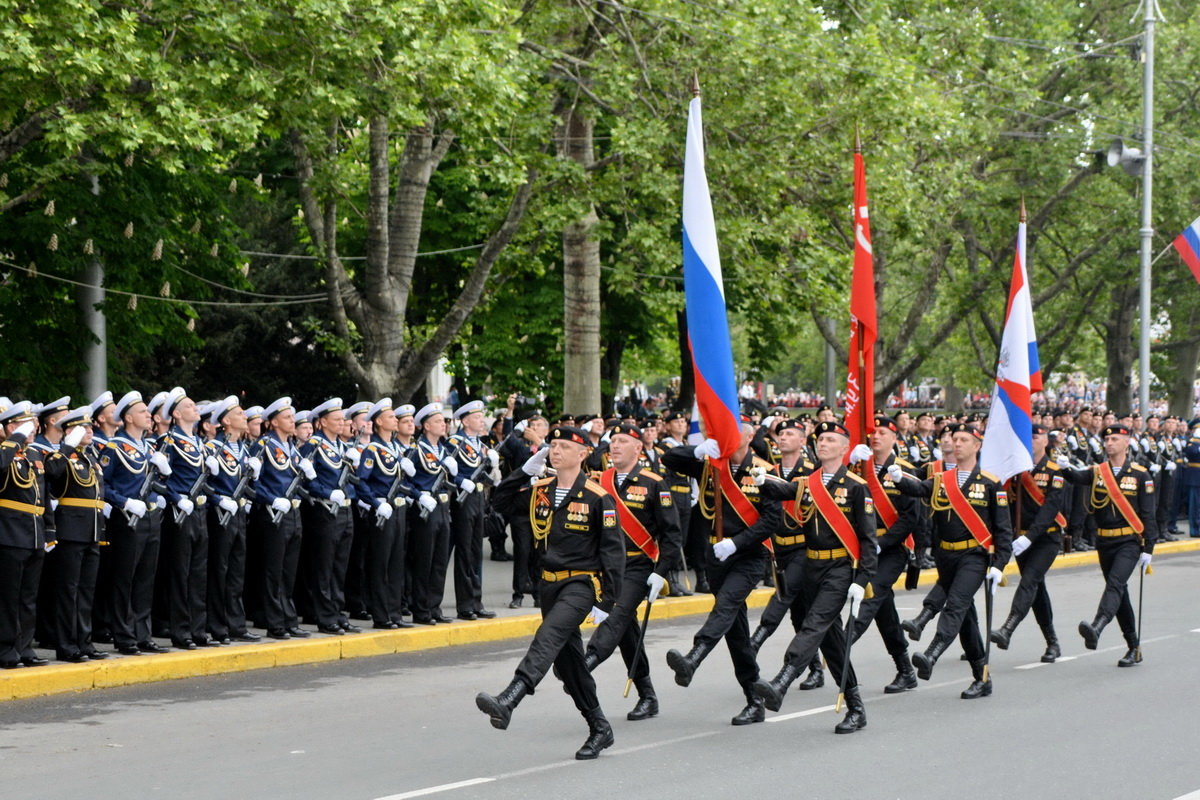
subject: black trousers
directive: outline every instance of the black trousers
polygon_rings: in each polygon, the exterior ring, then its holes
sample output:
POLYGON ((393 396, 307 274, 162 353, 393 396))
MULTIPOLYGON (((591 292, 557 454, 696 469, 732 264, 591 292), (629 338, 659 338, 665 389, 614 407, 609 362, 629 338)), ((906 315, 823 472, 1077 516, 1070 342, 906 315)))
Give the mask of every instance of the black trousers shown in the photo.
POLYGON ((273 632, 298 626, 299 620, 293 597, 299 560, 302 530, 299 510, 294 508, 280 517, 277 523, 271 521, 268 507, 257 504, 254 511, 255 525, 261 536, 262 572, 262 626, 273 632))
POLYGON ((106 532, 112 558, 111 630, 114 642, 119 647, 128 647, 152 640, 151 616, 161 539, 162 511, 151 510, 131 528, 122 512, 114 510, 108 521, 106 532))
POLYGON ((873 598, 862 600, 855 622, 854 640, 861 638, 873 619, 888 652, 891 656, 902 656, 907 653, 907 642, 903 633, 895 603, 894 584, 907 569, 908 561, 908 550, 900 544, 889 547, 878 554, 876 573, 872 583, 873 598))
POLYGON ((643 554, 633 557, 627 557, 620 591, 613 609, 608 617, 593 632, 587 644, 586 651, 594 655, 599 663, 603 663, 619 646, 626 668, 633 667, 632 675, 636 681, 649 677, 649 662, 643 647, 639 652, 638 643, 640 628, 637 612, 638 606, 648 595, 647 579, 654 569, 655 563, 643 554), (636 664, 633 659, 636 651, 637 657, 636 664))
POLYGON ((981 546, 954 552, 935 547, 934 552, 938 575, 937 583, 945 593, 945 604, 938 619, 937 636, 951 642, 957 635, 969 660, 976 661, 983 658, 985 653, 975 605, 975 594, 983 583, 989 563, 989 555, 981 546))
POLYGON ((750 644, 746 598, 756 587, 761 579, 768 560, 765 548, 756 546, 734 554, 724 562, 718 562, 708 547, 706 574, 715 598, 714 606, 694 638, 694 644, 713 646, 724 638, 731 657, 736 678, 745 691, 760 677, 755 654, 750 644))
POLYGON ((520 599, 525 594, 535 591, 540 579, 540 552, 534 545, 528 515, 515 515, 509 519, 509 523, 513 545, 513 568, 512 595, 514 599, 520 599))
POLYGON ((846 638, 841 619, 841 611, 846 602, 848 589, 852 581, 853 573, 852 562, 847 558, 822 560, 806 558, 803 581, 803 588, 807 609, 802 625, 795 634, 785 653, 785 662, 803 668, 810 664, 819 648, 835 680, 842 681, 843 670, 848 670, 846 686, 857 686, 857 679, 852 667, 845 659, 846 638))
POLYGON ((681 529, 684 541, 683 547, 687 565, 696 570, 698 576, 701 570, 705 569, 708 555, 711 551, 708 547, 711 528, 710 522, 704 519, 702 514, 696 513, 694 508, 690 505, 690 495, 685 496, 681 493, 672 497, 685 497, 680 503, 680 515, 681 529), (689 507, 687 523, 685 524, 683 509, 685 504, 689 507))
POLYGON ((806 549, 801 546, 787 549, 778 549, 776 556, 781 584, 776 586, 776 591, 769 600, 760 618, 759 627, 765 628, 770 636, 776 631, 785 617, 790 614, 794 632, 799 630, 807 610, 807 605, 803 592, 804 566, 806 559, 806 549))
POLYGON ((342 608, 348 611, 351 616, 363 616, 370 612, 370 589, 368 573, 368 563, 371 556, 373 540, 377 531, 373 511, 364 509, 355 504, 352 507, 352 536, 344 582, 345 601, 342 608))
POLYGON ((412 572, 412 610, 415 617, 441 616, 449 554, 450 529, 448 504, 440 503, 424 520, 420 518, 419 507, 414 506, 409 518, 409 544, 412 572))
MULTIPOLYGON (((677 512, 682 536, 686 537, 689 530, 692 511, 690 493, 680 493, 672 491, 671 496, 677 512)), ((666 558, 670 569, 686 569, 689 565, 686 555, 684 543, 682 541, 680 547, 673 552, 662 553, 659 558, 666 558)), ((699 565, 702 561, 696 561, 695 564, 699 565)))
POLYGON ((1177 481, 1175 471, 1161 470, 1155 478, 1156 488, 1160 499, 1156 504, 1156 519, 1159 531, 1166 531, 1175 526, 1175 518, 1170 515, 1175 507, 1171 502, 1177 481))
POLYGON ((352 516, 349 506, 338 507, 334 512, 314 503, 309 510, 304 531, 308 560, 306 565, 307 595, 311 604, 311 612, 320 626, 333 627, 349 622, 342 613, 344 600, 344 583, 352 540, 352 516))
POLYGON ((241 510, 231 515, 226 525, 221 526, 215 505, 208 513, 209 551, 207 601, 207 617, 208 629, 214 638, 219 639, 243 634, 247 631, 245 607, 243 599, 245 583, 247 514, 241 510))
POLYGON ((47 561, 53 561, 55 578, 52 604, 46 610, 51 617, 56 650, 59 655, 71 655, 92 651, 92 613, 101 548, 96 543, 59 540, 55 549, 47 555, 47 561))
POLYGON ((35 655, 32 648, 37 610, 37 596, 45 553, 41 548, 23 548, 0 546, 0 663, 10 664, 16 662, 21 658, 35 655))
POLYGON ((454 579, 456 608, 460 615, 482 610, 482 550, 484 531, 484 514, 486 507, 486 498, 481 492, 473 492, 452 503, 450 526, 454 565, 454 579))
POLYGON ((1136 647, 1139 643, 1137 638, 1136 617, 1130 598, 1127 584, 1136 567, 1141 551, 1140 545, 1132 537, 1109 545, 1102 536, 1098 550, 1099 561, 1105 581, 1105 588, 1096 614, 1110 621, 1115 617, 1130 647, 1136 647))
POLYGON ((586 712, 599 706, 594 679, 586 668, 580 626, 596 602, 595 590, 590 579, 585 576, 554 582, 540 582, 539 597, 542 622, 537 630, 526 654, 514 674, 528 685, 531 693, 553 665, 580 712, 586 712))
POLYGON ((207 629, 207 568, 209 547, 206 516, 203 509, 196 509, 176 523, 173 509, 167 509, 163 526, 163 538, 169 542, 169 571, 167 587, 170 639, 176 643, 205 636, 207 629))
POLYGON ((369 516, 372 529, 369 533, 366 562, 367 606, 374 623, 401 622, 406 572, 405 556, 408 521, 406 507, 394 507, 393 515, 380 525, 375 522, 373 511, 369 516))
POLYGON ((1045 582, 1046 575, 1062 547, 1061 534, 1044 534, 1031 543, 1030 547, 1016 559, 1020 573, 1020 581, 1014 594, 1009 616, 1015 616, 1018 622, 1024 618, 1032 608, 1037 623, 1044 632, 1052 628, 1053 618, 1052 608, 1045 582))

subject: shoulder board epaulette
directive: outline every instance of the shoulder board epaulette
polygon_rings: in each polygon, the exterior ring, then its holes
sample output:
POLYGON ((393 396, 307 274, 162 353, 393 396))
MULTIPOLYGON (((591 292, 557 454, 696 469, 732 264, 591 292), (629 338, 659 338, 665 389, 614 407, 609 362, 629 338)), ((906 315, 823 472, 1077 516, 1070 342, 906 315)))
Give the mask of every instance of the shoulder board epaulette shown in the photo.
POLYGON ((1060 469, 1060 465, 1054 460, 1050 460, 1045 464, 1046 469, 1053 470, 1060 469))
POLYGON ((316 437, 314 436, 309 438, 308 442, 309 444, 318 445, 320 444, 320 440, 316 437))
POLYGON ((601 497, 608 495, 608 492, 597 482, 590 478, 586 480, 584 488, 601 497))
POLYGON ((916 468, 913 464, 906 460, 901 458, 896 458, 894 463, 905 469, 914 469, 916 468))
POLYGON ((643 468, 639 474, 653 481, 658 481, 662 480, 662 476, 648 468, 643 468))
POLYGON ((980 470, 980 475, 988 479, 997 483, 1000 483, 998 476, 988 471, 984 470, 980 470))
POLYGON ((866 484, 865 479, 853 472, 847 470, 846 474, 845 472, 846 477, 854 482, 861 484, 866 484))
POLYGON ((1146 472, 1147 470, 1144 465, 1137 463, 1133 463, 1132 467, 1135 471, 1139 471, 1146 472))
POLYGON ((538 487, 547 485, 555 479, 552 477, 548 477, 537 480, 532 486, 538 487))
POLYGON ((770 471, 775 466, 769 461, 761 458, 754 455, 751 466, 760 466, 770 471))

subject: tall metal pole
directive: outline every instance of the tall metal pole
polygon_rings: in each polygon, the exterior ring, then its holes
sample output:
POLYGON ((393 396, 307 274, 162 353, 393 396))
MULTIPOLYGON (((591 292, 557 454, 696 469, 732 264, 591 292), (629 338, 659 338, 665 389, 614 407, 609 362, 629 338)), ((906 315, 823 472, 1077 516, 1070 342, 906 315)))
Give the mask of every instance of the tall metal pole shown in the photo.
MULTIPOLYGON (((94 256, 85 270, 83 283, 88 285, 80 287, 77 295, 84 327, 92 335, 84 344, 83 358, 84 368, 80 381, 88 400, 94 398, 105 390, 107 383, 107 359, 106 318, 103 310, 99 306, 106 300, 103 286, 104 268, 99 256, 94 256)), ((92 195, 99 197, 99 179, 94 174, 91 178, 92 195)))
POLYGON ((836 388, 835 384, 836 364, 836 353, 832 345, 826 343, 825 350, 825 370, 824 383, 825 403, 832 408, 836 408, 836 388))
POLYGON ((1152 243, 1153 232, 1152 221, 1152 203, 1154 88, 1154 40, 1157 6, 1156 0, 1144 0, 1144 38, 1142 51, 1144 62, 1143 87, 1143 184, 1140 235, 1140 278, 1139 411, 1145 417, 1150 413, 1149 406, 1150 372, 1149 364, 1150 348, 1150 310, 1152 243))

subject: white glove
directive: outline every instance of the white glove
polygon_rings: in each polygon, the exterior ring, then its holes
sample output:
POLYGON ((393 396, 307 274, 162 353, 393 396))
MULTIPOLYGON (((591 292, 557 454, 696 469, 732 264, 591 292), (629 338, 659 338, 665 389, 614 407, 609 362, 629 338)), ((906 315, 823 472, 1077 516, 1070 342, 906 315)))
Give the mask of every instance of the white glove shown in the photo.
POLYGON ((661 575, 652 572, 647 578, 646 583, 649 588, 648 599, 648 603, 653 603, 659 596, 662 589, 667 582, 661 575))
POLYGON ((252 471, 254 479, 256 480, 260 477, 262 466, 262 462, 260 458, 253 456, 247 459, 246 463, 252 471))
POLYGON ((549 447, 543 447, 529 458, 521 467, 521 470, 532 477, 540 476, 544 470, 548 457, 549 451, 549 447))
POLYGON ((1068 446, 1072 449, 1078 449, 1078 442, 1077 438, 1073 435, 1068 435, 1067 440, 1068 446))
POLYGON ((56 511, 59 505, 59 501, 57 499, 51 498, 51 512, 56 511))
POLYGON ((112 507, 109 503, 105 502, 102 508, 102 514, 105 519, 108 519, 110 516, 112 511, 112 507))
POLYGON ((593 606, 590 616, 595 625, 599 625, 606 619, 609 617, 609 613, 602 610, 599 607, 593 606))
POLYGON ((283 513, 289 512, 292 508, 291 502, 287 499, 283 497, 276 497, 271 504, 271 508, 276 511, 283 513))
POLYGON ((903 469, 899 465, 892 463, 894 464, 888 466, 886 472, 888 478, 894 483, 898 484, 903 479, 904 475, 903 469))
POLYGON ((1165 468, 1168 472, 1172 472, 1176 470, 1178 466, 1176 462, 1172 461, 1168 461, 1165 468))
POLYGON ((1162 471, 1162 464, 1150 464, 1150 475, 1156 475, 1162 471))
POLYGON ((474 482, 469 479, 464 479, 460 485, 460 490, 465 493, 470 493, 476 491, 477 486, 474 482))
POLYGON ((731 539, 723 539, 713 545, 713 551, 718 561, 724 562, 729 557, 736 551, 736 545, 731 539))
POLYGON ((920 458, 920 451, 919 447, 915 446, 911 446, 909 449, 910 460, 914 461, 918 461, 920 458))
POLYGON ((452 478, 458 476, 459 466, 456 460, 452 456, 443 459, 442 463, 449 473, 452 478))
POLYGON ((1019 556, 1029 548, 1031 544, 1031 540, 1026 535, 1022 535, 1013 540, 1012 545, 1012 550, 1014 557, 1019 556))
POLYGON ((311 480, 316 478, 316 472, 312 462, 310 459, 301 459, 299 466, 300 469, 307 479, 311 480))
POLYGON ((486 487, 482 482, 474 483, 474 491, 478 493, 482 493, 486 487))
POLYGON ((1151 563, 1152 559, 1152 554, 1144 552, 1140 554, 1137 564, 1138 568, 1144 573, 1151 563))
POLYGON ((934 447, 932 453, 935 460, 941 460, 943 456, 941 449, 938 447, 934 447))
POLYGON ((989 590, 994 597, 997 589, 1000 584, 1003 577, 1003 574, 1001 570, 995 567, 989 567, 986 578, 990 585, 989 590))
POLYGON ((708 438, 695 447, 693 455, 698 460, 702 460, 706 457, 713 458, 718 458, 720 455, 720 447, 718 442, 714 439, 708 438))
POLYGON ((418 499, 418 504, 429 513, 436 509, 437 503, 431 495, 427 492, 422 492, 418 499))
POLYGON ((233 513, 238 510, 238 504, 231 497, 225 496, 221 496, 218 502, 218 507, 226 512, 233 513))
POLYGON ((756 486, 762 486, 767 481, 767 471, 765 467, 759 466, 751 467, 750 474, 756 486))
POLYGON ((122 509, 137 520, 146 515, 148 509, 145 502, 134 498, 128 498, 122 509))
POLYGON ((205 460, 205 464, 212 476, 217 476, 220 471, 220 463, 216 457, 212 455, 208 455, 205 460))
POLYGON ((374 506, 364 500, 360 499, 357 502, 357 506, 364 511, 372 511, 374 508, 374 506))
POLYGON ((849 463, 854 464, 868 460, 872 457, 872 450, 866 445, 860 443, 853 448, 849 457, 849 463))
POLYGON ((344 452, 343 457, 353 466, 357 468, 361 460, 361 452, 356 448, 349 448, 344 452))
POLYGON ((346 499, 345 492, 341 489, 335 488, 330 492, 329 499, 332 502, 340 506, 346 499))
POLYGON ((415 475, 415 466, 409 458, 405 457, 400 457, 399 464, 400 468, 407 476, 411 477, 415 475))
POLYGON ((381 501, 375 509, 375 514, 380 521, 385 521, 391 518, 393 511, 391 504, 381 501))
POLYGON ((167 503, 166 499, 160 495, 158 495, 152 504, 151 508, 158 510, 165 510, 167 503))
POLYGON ((23 423, 13 432, 16 434, 21 434, 27 440, 32 437, 36 429, 36 424, 31 420, 23 423))
POLYGON ((491 468, 494 469, 498 468, 500 461, 498 452, 490 448, 487 452, 487 457, 491 468))
POLYGON ((172 469, 168 459, 164 453, 160 452, 155 452, 149 456, 149 460, 158 470, 164 476, 168 476, 172 474, 172 469))
POLYGON ((83 426, 75 426, 68 431, 63 438, 63 444, 72 448, 76 448, 84 438, 87 432, 83 426))
POLYGON ((514 429, 514 433, 520 434, 524 432, 527 426, 527 420, 523 420, 515 424, 514 429))
POLYGON ((850 604, 850 608, 849 612, 851 617, 856 616, 858 611, 859 606, 865 595, 865 588, 855 583, 851 583, 847 591, 847 599, 850 604))
POLYGON ((769 430, 773 427, 774 423, 778 420, 777 416, 770 415, 762 419, 760 424, 762 428, 769 430))
POLYGON ((183 496, 176 504, 177 508, 185 515, 189 515, 193 512, 195 507, 193 501, 183 496))

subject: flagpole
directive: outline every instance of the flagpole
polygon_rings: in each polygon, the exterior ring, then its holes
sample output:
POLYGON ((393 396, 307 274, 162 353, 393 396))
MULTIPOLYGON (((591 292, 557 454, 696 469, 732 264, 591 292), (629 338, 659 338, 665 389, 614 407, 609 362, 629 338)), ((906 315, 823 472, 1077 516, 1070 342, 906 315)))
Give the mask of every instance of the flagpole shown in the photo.
MULTIPOLYGON (((857 383, 860 388, 860 395, 856 410, 858 426, 858 438, 860 443, 867 443, 867 426, 865 402, 866 392, 873 392, 873 386, 865 386, 865 366, 861 344, 865 333, 862 323, 852 314, 853 323, 857 329, 851 339, 856 339, 860 344, 857 350, 857 383)), ((857 119, 855 125, 854 154, 860 157, 862 152, 860 129, 857 119)), ((853 221, 855 230, 857 231, 859 209, 853 208, 853 221)))

